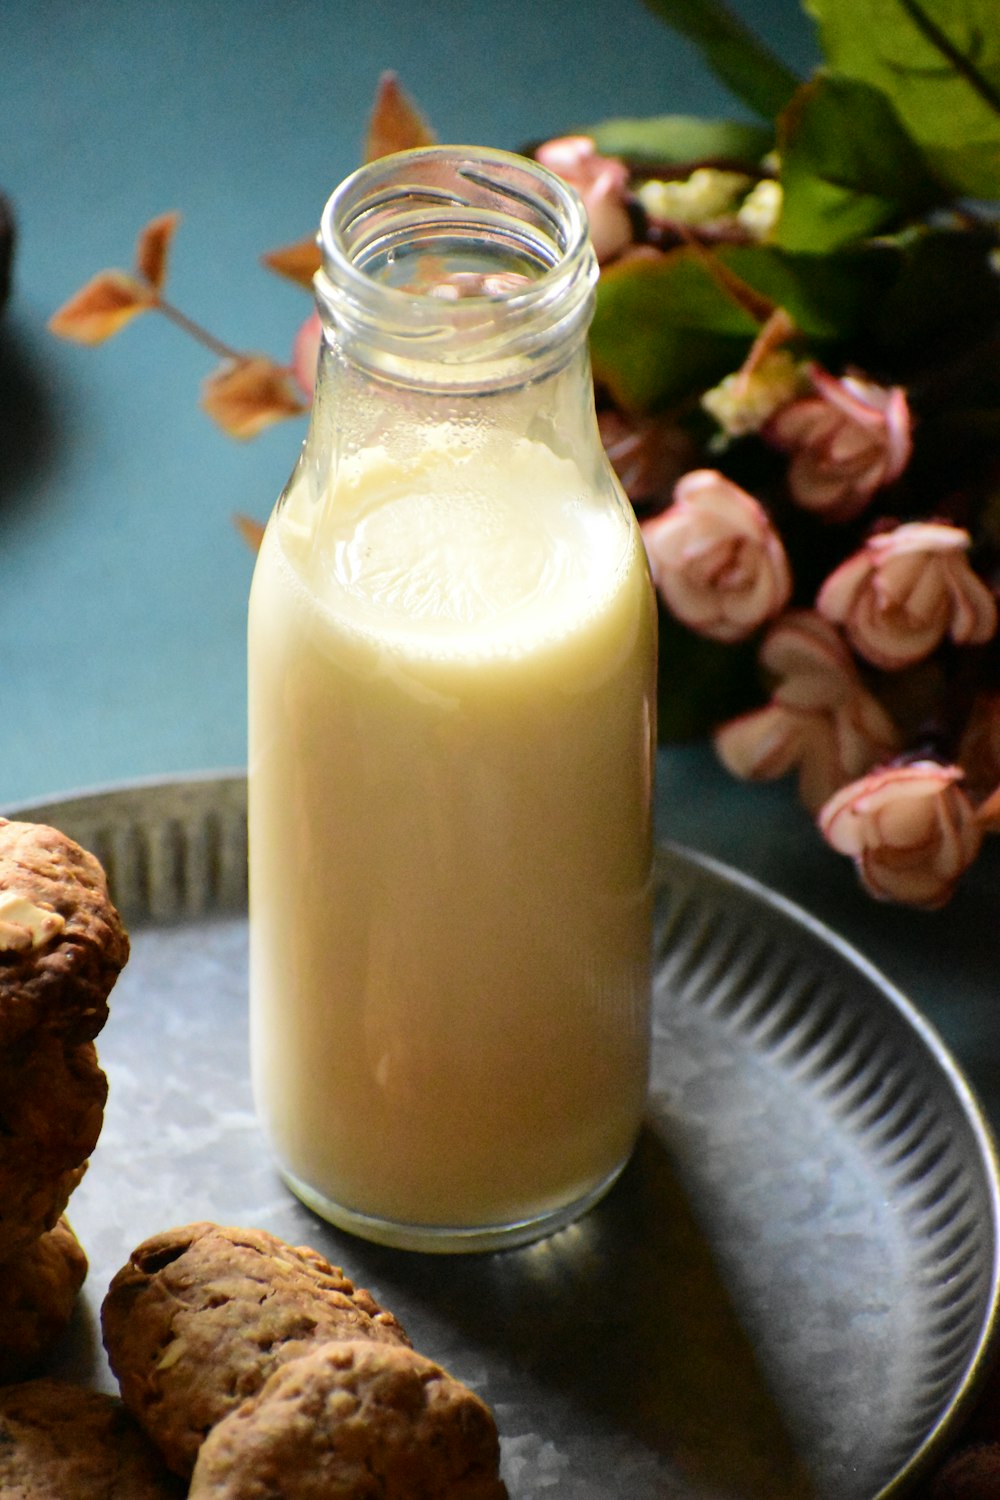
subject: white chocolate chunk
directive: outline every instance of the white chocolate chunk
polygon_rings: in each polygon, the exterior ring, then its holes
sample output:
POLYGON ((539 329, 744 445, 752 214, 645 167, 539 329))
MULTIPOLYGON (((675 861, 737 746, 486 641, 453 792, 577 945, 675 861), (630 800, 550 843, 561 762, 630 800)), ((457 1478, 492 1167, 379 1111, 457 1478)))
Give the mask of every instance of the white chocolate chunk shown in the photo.
POLYGON ((0 950, 21 952, 40 947, 59 934, 65 928, 65 919, 58 913, 37 905, 25 896, 15 891, 0 892, 0 950))

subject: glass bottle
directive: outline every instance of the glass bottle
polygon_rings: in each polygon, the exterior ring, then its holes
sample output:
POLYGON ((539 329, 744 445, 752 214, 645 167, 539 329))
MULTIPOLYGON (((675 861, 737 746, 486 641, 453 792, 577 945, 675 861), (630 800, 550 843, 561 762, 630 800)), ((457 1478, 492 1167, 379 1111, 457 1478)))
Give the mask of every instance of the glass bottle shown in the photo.
POLYGON ((352 175, 324 209, 316 292, 324 329, 314 408, 300 459, 266 529, 252 586, 249 625, 249 764, 252 1067, 257 1108, 287 1183, 312 1208, 338 1226, 383 1243, 425 1250, 485 1249, 526 1242, 571 1221, 607 1190, 631 1154, 647 1087, 650 967, 651 789, 655 703, 655 607, 639 531, 599 443, 587 346, 596 270, 583 207, 569 187, 537 164, 503 152, 437 147, 386 157, 352 175))

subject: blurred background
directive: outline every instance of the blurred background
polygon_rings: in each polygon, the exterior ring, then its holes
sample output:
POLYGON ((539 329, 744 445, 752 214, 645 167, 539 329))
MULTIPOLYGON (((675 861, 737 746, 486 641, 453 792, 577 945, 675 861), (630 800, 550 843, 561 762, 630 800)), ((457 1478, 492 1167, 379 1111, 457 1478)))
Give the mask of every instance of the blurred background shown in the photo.
MULTIPOLYGON (((168 298, 230 345, 287 360, 309 296, 261 267, 260 254, 311 233, 331 188, 357 165, 379 74, 392 68, 442 140, 513 148, 614 115, 673 113, 743 116, 688 46, 636 0, 610 6, 591 0, 420 0, 267 0, 249 7, 221 1, 6 0, 0 44, 0 189, 10 200, 19 230, 12 287, 0 337, 0 805, 130 778, 244 763, 244 614, 253 557, 230 520, 236 511, 265 519, 294 462, 306 419, 287 422, 244 444, 224 436, 198 408, 199 385, 217 361, 160 316, 145 316, 95 350, 64 343, 47 332, 46 319, 92 274, 108 266, 130 267, 137 232, 152 216, 175 209, 183 215, 171 252, 168 298)), ((734 8, 804 73, 814 62, 813 31, 794 0, 743 0, 734 8)))

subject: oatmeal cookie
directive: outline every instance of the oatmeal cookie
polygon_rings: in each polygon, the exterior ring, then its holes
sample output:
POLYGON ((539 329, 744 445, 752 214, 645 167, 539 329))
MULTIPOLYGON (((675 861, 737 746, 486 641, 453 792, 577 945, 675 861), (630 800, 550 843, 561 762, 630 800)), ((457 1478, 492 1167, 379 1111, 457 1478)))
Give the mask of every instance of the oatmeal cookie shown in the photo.
POLYGON ((0 1389, 0 1493, 4 1500, 180 1500, 184 1488, 165 1470, 157 1455, 117 1398, 67 1383, 41 1379, 0 1389))
POLYGON ((102 1128, 107 1083, 92 1042, 66 1047, 60 1039, 43 1028, 0 1050, 0 1263, 21 1252, 41 1235, 55 1226, 82 1174, 102 1128))
POLYGON ((190 1500, 389 1500, 504 1500, 508 1492, 499 1477, 499 1441, 491 1412, 475 1394, 428 1359, 403 1346, 350 1342, 321 1345, 275 1371, 258 1393, 213 1428, 200 1449, 190 1491, 190 1500))
POLYGON ((36 1372, 65 1330, 88 1269, 87 1258, 68 1222, 64 1218, 19 1255, 5 1262, 0 1269, 0 1383, 25 1380, 36 1372))
POLYGON ((343 1338, 409 1345, 397 1320, 314 1250, 293 1247, 265 1232, 198 1223, 168 1231, 143 1242, 113 1279, 101 1312, 104 1342, 125 1403, 177 1474, 189 1476, 203 1437, 216 1422, 258 1390, 272 1371, 316 1343, 343 1338))
POLYGON ((40 1025, 51 1030, 72 1046, 93 1039, 107 1020, 107 998, 129 955, 129 941, 118 913, 110 900, 105 875, 99 861, 60 831, 42 824, 15 822, 0 818, 0 1048, 15 1042, 40 1025))

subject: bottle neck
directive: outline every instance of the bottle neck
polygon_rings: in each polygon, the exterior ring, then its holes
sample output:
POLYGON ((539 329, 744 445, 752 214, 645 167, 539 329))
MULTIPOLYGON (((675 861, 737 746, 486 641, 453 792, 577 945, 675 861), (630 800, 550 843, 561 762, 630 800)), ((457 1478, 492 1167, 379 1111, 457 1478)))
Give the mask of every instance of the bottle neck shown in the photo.
POLYGON ((591 316, 597 271, 584 210, 575 193, 554 174, 528 160, 504 152, 438 147, 403 153, 373 162, 346 180, 327 203, 321 226, 322 267, 315 282, 328 353, 351 363, 377 381, 431 394, 485 395, 538 386, 565 367, 577 364, 591 316))

